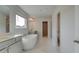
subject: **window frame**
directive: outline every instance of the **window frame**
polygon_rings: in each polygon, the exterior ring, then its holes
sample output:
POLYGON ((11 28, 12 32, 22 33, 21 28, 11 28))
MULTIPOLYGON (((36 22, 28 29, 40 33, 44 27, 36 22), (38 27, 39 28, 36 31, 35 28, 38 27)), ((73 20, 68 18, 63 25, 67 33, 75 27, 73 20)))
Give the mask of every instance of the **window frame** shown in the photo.
POLYGON ((17 14, 16 15, 16 24, 17 22, 17 16, 18 16, 24 19, 24 23, 26 23, 22 26, 20 26, 16 25, 16 28, 27 28, 27 24, 26 20, 28 20, 23 17, 17 14))

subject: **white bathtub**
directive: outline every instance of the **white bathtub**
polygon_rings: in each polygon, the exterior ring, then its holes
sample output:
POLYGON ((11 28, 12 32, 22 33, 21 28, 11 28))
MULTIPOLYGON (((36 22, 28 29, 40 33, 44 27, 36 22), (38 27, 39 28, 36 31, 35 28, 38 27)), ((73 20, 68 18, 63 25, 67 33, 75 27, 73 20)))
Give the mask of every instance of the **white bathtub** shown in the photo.
POLYGON ((37 36, 39 35, 35 34, 30 34, 28 35, 24 37, 23 37, 22 41, 23 41, 24 50, 28 50, 34 48, 35 45, 37 41, 37 36))

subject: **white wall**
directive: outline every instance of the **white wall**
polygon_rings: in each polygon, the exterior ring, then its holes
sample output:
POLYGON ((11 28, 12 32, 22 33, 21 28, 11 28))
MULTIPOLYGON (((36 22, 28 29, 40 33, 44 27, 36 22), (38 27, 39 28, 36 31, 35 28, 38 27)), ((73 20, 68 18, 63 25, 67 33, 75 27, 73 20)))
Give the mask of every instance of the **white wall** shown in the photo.
POLYGON ((2 13, 0 11, 0 33, 6 33, 6 16, 2 13))
POLYGON ((32 31, 33 31, 37 30, 39 33, 40 37, 42 37, 42 22, 44 21, 48 21, 48 37, 51 38, 52 36, 52 24, 51 20, 52 22, 52 17, 50 16, 46 17, 40 17, 35 19, 34 22, 29 22, 29 29, 33 28, 32 29, 32 31))
POLYGON ((74 6, 61 6, 57 7, 57 8, 55 12, 52 17, 52 36, 53 46, 56 47, 57 47, 57 31, 56 33, 57 29, 57 15, 59 11, 60 13, 60 42, 61 40, 60 51, 63 52, 74 52, 74 43, 73 42, 75 38, 75 19, 74 21, 75 17, 74 18, 75 14, 74 16, 75 12, 74 6))

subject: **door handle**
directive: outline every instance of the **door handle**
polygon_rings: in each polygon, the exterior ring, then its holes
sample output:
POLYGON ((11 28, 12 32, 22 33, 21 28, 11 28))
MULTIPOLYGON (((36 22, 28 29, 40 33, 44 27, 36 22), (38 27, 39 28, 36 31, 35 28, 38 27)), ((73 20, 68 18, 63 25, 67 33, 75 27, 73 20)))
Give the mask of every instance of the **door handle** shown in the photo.
POLYGON ((74 40, 74 42, 79 44, 79 41, 78 40, 74 40))

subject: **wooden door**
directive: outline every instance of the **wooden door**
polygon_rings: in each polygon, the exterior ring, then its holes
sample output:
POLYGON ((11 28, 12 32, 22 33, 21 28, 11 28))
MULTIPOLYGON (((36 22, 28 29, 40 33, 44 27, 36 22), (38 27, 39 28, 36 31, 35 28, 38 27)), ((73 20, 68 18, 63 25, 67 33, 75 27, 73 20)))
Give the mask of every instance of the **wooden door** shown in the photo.
POLYGON ((58 13, 57 18, 57 44, 59 48, 60 46, 60 13, 58 13))
POLYGON ((6 16, 6 32, 9 33, 9 27, 10 25, 9 20, 9 16, 6 16))
POLYGON ((43 29, 42 35, 43 33, 43 37, 47 37, 48 35, 48 22, 46 21, 45 20, 42 24, 42 29, 43 27, 42 31, 43 29))

